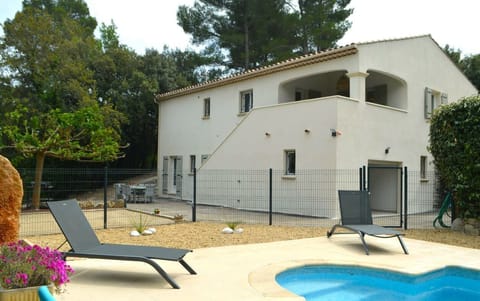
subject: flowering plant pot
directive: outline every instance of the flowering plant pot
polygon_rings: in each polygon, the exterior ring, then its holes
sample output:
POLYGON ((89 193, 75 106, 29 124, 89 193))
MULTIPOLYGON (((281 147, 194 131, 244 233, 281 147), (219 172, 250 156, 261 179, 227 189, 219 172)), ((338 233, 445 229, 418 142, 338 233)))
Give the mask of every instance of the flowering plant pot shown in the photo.
MULTIPOLYGON (((41 288, 38 286, 34 286, 30 287, 14 289, 4 289, 0 287, 0 301, 39 301, 38 289, 41 288)), ((54 285, 49 285, 48 288, 49 289, 52 294, 54 290, 54 285)))
POLYGON ((62 254, 58 251, 46 247, 44 248, 37 245, 32 246, 22 241, 0 245, 0 287, 5 291, 22 288, 35 287, 46 285, 52 285, 57 292, 61 292, 61 287, 69 281, 69 277, 73 274, 73 270, 65 261, 62 254))

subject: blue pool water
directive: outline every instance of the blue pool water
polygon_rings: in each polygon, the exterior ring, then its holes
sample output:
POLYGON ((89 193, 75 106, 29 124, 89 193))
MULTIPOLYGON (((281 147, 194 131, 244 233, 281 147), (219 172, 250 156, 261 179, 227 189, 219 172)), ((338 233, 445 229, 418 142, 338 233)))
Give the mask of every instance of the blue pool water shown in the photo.
POLYGON ((279 285, 296 294, 304 297, 308 301, 315 301, 338 300, 347 301, 360 300, 365 301, 370 300, 405 300, 418 301, 422 300, 435 301, 460 300, 464 301, 473 300, 480 301, 480 271, 457 267, 449 267, 415 276, 392 271, 354 266, 332 265, 314 265, 290 269, 277 275, 276 280, 279 285))

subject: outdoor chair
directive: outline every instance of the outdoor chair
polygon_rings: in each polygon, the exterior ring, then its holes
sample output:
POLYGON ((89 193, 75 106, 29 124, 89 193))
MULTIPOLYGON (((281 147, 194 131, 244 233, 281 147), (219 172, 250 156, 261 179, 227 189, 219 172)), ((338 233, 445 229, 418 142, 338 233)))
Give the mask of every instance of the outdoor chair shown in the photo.
POLYGON ((126 184, 120 183, 115 183, 114 186, 115 196, 115 200, 124 199, 124 197, 122 191, 122 187, 126 184))
POLYGON ((145 196, 146 188, 145 184, 136 184, 134 185, 130 185, 129 187, 130 189, 131 201, 135 203, 143 201, 145 204, 146 202, 146 200, 145 196))
MULTIPOLYGON (((369 254, 369 250, 365 240, 365 235, 368 235, 380 238, 388 238, 397 237, 405 254, 409 253, 401 237, 403 233, 387 228, 373 224, 372 215, 369 200, 369 191, 351 191, 341 190, 338 192, 339 197, 341 220, 341 224, 334 225, 330 231, 327 231, 327 237, 330 238, 338 228, 343 228, 359 235, 365 251, 368 256, 369 254)), ((346 233, 344 231, 336 234, 346 233)))
POLYGON ((156 185, 154 184, 145 184, 146 188, 145 193, 145 201, 150 203, 153 202, 153 198, 155 197, 155 191, 156 185))
POLYGON ((47 203, 52 214, 64 235, 72 250, 62 253, 66 257, 74 257, 104 259, 128 261, 140 261, 149 264, 174 288, 180 288, 175 282, 160 266, 154 259, 173 261, 177 261, 191 274, 197 274, 182 258, 192 250, 160 247, 113 244, 102 244, 99 240, 79 206, 76 200, 70 200, 51 202, 47 203))
POLYGON ((122 185, 121 183, 121 188, 122 196, 123 200, 127 203, 133 200, 132 193, 130 186, 130 185, 123 183, 122 185))

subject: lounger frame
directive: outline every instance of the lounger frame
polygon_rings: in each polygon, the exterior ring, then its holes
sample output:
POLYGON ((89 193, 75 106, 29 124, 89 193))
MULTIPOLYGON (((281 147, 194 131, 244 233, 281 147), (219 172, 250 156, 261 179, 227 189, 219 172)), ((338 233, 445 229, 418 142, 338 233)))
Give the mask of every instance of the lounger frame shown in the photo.
POLYGON ((47 202, 50 211, 72 249, 66 252, 62 252, 66 259, 68 257, 93 258, 100 259, 144 262, 150 265, 175 289, 180 289, 179 285, 173 280, 155 260, 177 261, 191 274, 197 274, 184 260, 184 256, 193 250, 159 247, 116 244, 102 244, 99 240, 79 206, 75 199, 62 201, 47 202))
POLYGON ((401 237, 404 234, 398 231, 373 224, 372 215, 369 202, 369 195, 368 191, 356 191, 338 190, 341 216, 341 224, 334 225, 330 231, 327 231, 327 237, 329 238, 334 234, 345 234, 346 232, 334 233, 337 229, 342 228, 358 234, 360 238, 366 254, 370 254, 369 249, 365 240, 365 235, 367 235, 379 238, 390 238, 397 237, 405 254, 409 253, 401 237))

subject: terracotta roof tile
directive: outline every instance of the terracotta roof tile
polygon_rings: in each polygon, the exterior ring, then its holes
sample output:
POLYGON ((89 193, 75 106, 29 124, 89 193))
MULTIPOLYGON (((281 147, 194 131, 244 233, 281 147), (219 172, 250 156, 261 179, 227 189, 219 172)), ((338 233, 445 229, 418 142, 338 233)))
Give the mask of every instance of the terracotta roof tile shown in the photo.
POLYGON ((356 54, 358 50, 357 46, 365 45, 369 44, 412 39, 428 37, 430 38, 436 43, 431 36, 432 35, 427 34, 425 35, 421 35, 399 38, 386 39, 357 43, 353 43, 345 46, 328 49, 323 51, 304 55, 285 60, 274 64, 253 69, 214 80, 208 81, 195 85, 189 86, 164 93, 156 95, 155 100, 158 101, 165 100, 184 95, 186 95, 213 88, 222 86, 241 81, 273 73, 308 65, 339 58, 345 56, 356 54))
POLYGON ((321 62, 335 59, 357 53, 357 49, 355 44, 350 44, 350 45, 329 49, 319 52, 308 54, 293 58, 270 65, 248 70, 247 71, 235 74, 222 78, 205 82, 195 85, 189 86, 164 93, 156 95, 156 100, 158 101, 165 100, 180 96, 194 93, 216 87, 222 86, 241 81, 281 71, 321 62))

